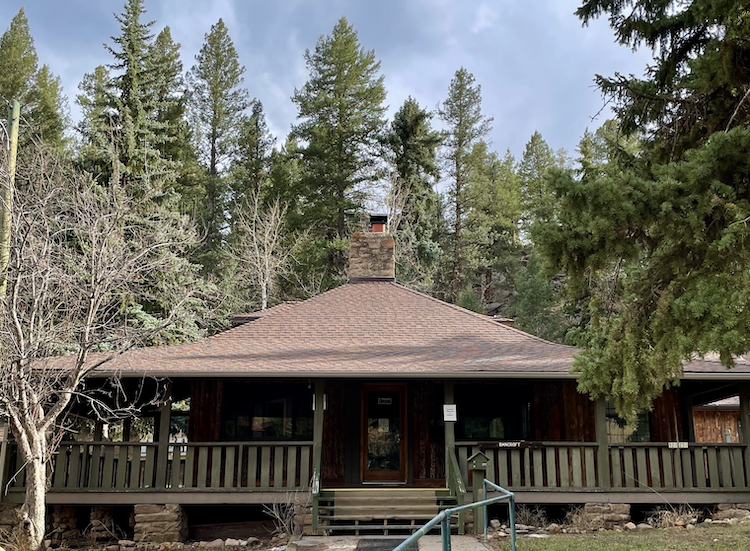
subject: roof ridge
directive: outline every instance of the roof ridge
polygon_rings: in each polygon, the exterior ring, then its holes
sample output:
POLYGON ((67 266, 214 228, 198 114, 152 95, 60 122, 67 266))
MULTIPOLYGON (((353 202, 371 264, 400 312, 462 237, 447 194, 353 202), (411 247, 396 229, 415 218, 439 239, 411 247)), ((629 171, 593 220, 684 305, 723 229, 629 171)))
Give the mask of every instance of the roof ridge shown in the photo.
POLYGON ((498 323, 489 316, 480 314, 454 304, 438 299, 427 294, 410 288, 396 282, 388 282, 391 284, 399 287, 419 296, 423 297, 447 307, 480 320, 484 322, 492 324, 496 328, 516 333, 544 343, 567 348, 575 349, 577 348, 572 346, 553 342, 509 326, 498 323))

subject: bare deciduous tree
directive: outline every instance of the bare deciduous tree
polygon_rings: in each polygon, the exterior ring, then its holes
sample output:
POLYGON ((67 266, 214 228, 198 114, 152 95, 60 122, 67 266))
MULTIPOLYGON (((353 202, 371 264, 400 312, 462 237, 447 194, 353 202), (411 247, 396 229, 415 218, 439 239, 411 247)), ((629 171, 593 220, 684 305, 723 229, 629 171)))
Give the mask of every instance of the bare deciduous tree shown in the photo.
POLYGON ((238 264, 240 277, 247 278, 248 282, 257 287, 260 295, 261 309, 267 309, 269 299, 279 277, 288 272, 296 248, 301 238, 297 237, 284 241, 284 226, 287 206, 278 199, 265 206, 259 193, 255 191, 248 199, 244 208, 239 210, 234 227, 235 234, 226 252, 238 264))
POLYGON ((13 215, 7 295, 2 302, 0 341, 2 348, 2 369, 0 373, 0 414, 9 420, 26 474, 26 489, 20 538, 24 548, 34 550, 41 546, 45 527, 45 503, 48 484, 46 468, 56 446, 59 421, 87 375, 153 331, 165 327, 172 321, 170 312, 162 315, 157 328, 137 327, 128 319, 130 305, 159 296, 160 302, 172 304, 175 312, 188 298, 186 282, 169 276, 181 251, 187 246, 188 228, 174 228, 174 219, 166 220, 159 209, 136 209, 133 202, 116 182, 102 186, 36 147, 19 166, 13 215), (176 242, 175 235, 181 235, 182 242, 176 242))

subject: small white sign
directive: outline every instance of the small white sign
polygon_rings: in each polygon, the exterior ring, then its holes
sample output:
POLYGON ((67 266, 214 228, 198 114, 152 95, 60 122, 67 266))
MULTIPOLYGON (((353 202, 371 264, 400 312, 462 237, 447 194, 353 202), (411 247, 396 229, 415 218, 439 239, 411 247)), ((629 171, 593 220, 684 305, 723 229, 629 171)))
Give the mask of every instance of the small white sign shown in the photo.
POLYGON ((457 422, 457 406, 454 404, 444 404, 443 408, 444 410, 444 422, 457 422))
POLYGON ((690 446, 688 446, 688 442, 681 442, 677 441, 679 442, 668 442, 668 448, 673 449, 686 449, 690 446))

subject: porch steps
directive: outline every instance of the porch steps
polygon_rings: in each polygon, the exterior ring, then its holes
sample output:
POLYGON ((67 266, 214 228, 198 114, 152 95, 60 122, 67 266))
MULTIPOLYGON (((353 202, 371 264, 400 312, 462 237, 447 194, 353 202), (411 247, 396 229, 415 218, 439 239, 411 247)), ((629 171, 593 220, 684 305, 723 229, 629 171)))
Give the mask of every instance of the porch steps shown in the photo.
MULTIPOLYGON (((322 491, 319 500, 319 521, 321 529, 330 534, 374 535, 379 534, 388 535, 411 534, 444 509, 455 506, 456 500, 447 489, 417 489, 370 488, 366 489, 335 489, 322 491)), ((457 529, 457 520, 452 518, 452 529, 457 529)), ((434 532, 439 533, 439 527, 434 532)))

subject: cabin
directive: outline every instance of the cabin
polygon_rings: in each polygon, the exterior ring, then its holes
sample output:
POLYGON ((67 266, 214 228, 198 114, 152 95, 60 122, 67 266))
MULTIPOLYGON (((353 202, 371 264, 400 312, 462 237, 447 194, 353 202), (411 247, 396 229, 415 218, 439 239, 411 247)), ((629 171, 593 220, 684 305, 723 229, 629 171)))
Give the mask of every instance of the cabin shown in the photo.
MULTIPOLYGON (((237 507, 270 503, 296 496, 311 507, 311 524, 317 530, 366 532, 416 528, 442 508, 472 500, 471 456, 480 451, 488 457, 484 477, 514 492, 518 503, 543 504, 626 503, 631 504, 682 503, 705 504, 750 502, 750 423, 739 423, 736 440, 696 438, 695 415, 702 405, 737 396, 741 421, 750 413, 750 363, 741 357, 730 371, 712 357, 687 363, 681 385, 665 392, 635 427, 625 426, 605 400, 594 401, 578 391, 571 365, 577 349, 536 338, 492 317, 480 315, 404 287, 395 281, 394 241, 377 222, 370 231, 355 233, 351 241, 348 283, 306 301, 285 303, 256 314, 236 317, 234 328, 198 342, 132 350, 105 366, 96 377, 119 376, 126 387, 158 380, 166 393, 157 405, 143 407, 141 416, 105 426, 90 421, 82 411, 79 431, 62 443, 51 467, 48 501, 58 518, 80 516, 71 507, 88 507, 129 522, 137 537, 183 538, 201 507, 237 507), (166 535, 154 537, 154 522, 166 535)), ((24 473, 6 429, 2 429, 0 459, 4 503, 15 504, 23 501, 24 473)))

